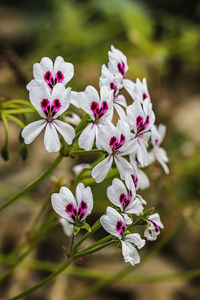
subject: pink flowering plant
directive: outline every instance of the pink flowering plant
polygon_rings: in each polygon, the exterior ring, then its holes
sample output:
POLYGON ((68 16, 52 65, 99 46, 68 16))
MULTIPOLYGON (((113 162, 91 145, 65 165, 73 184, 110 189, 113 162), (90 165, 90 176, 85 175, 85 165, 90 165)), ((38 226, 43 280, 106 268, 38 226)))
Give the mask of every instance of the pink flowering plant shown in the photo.
POLYGON ((98 251, 112 244, 121 249, 124 260, 133 266, 140 263, 140 249, 144 247, 147 240, 155 241, 163 226, 158 213, 153 213, 153 209, 146 209, 149 199, 143 199, 139 191, 147 188, 151 184, 143 169, 156 161, 160 163, 166 174, 170 172, 167 165, 168 159, 166 151, 160 146, 167 128, 161 124, 157 126, 152 104, 147 85, 146 79, 133 81, 127 78, 128 74, 127 58, 121 51, 112 46, 108 54, 108 65, 102 66, 98 90, 89 84, 84 91, 72 91, 68 82, 73 78, 74 68, 72 64, 64 61, 62 57, 58 56, 53 64, 50 58, 45 57, 33 66, 33 79, 27 86, 30 102, 23 100, 15 100, 7 101, 2 107, 2 119, 5 129, 5 144, 2 150, 2 156, 7 159, 8 126, 7 119, 14 121, 22 128, 21 134, 22 142, 22 157, 26 158, 27 145, 31 144, 44 129, 44 146, 47 152, 60 152, 50 167, 32 183, 1 206, 0 211, 5 208, 34 187, 55 169, 63 158, 79 156, 86 154, 99 154, 98 160, 73 166, 74 177, 71 185, 58 187, 51 195, 52 212, 56 211, 51 220, 54 225, 56 220, 60 223, 66 236, 71 237, 71 243, 67 246, 66 253, 67 257, 63 264, 51 275, 38 284, 13 298, 17 299, 36 289, 56 276, 65 269, 76 259, 98 251), (112 178, 112 184, 107 187, 107 202, 108 206, 104 215, 97 219, 93 225, 88 224, 87 218, 92 212, 95 201, 90 185, 101 183, 107 178, 112 178), (96 232, 101 226, 104 230, 105 237, 85 248, 83 246, 83 242, 96 232), (29 113, 38 114, 35 120, 26 125, 14 114, 23 115, 29 113), (79 114, 72 111, 75 106, 79 114))

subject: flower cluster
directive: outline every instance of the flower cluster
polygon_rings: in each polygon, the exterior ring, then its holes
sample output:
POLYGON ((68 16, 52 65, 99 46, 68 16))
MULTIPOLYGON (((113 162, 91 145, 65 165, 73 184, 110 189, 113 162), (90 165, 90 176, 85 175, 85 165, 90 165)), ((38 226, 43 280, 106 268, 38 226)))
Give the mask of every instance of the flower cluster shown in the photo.
MULTIPOLYGON (((83 164, 74 168, 76 175, 84 171, 84 168, 92 169, 91 174, 96 183, 102 182, 113 166, 118 170, 119 178, 113 178, 112 185, 107 188, 107 196, 113 207, 107 207, 106 215, 101 216, 100 221, 103 228, 114 237, 118 239, 125 261, 134 265, 140 262, 140 257, 136 248, 140 249, 144 246, 145 242, 138 233, 132 233, 128 230, 134 226, 133 220, 137 217, 141 218, 146 226, 144 237, 148 240, 155 240, 163 225, 157 212, 145 218, 143 213, 146 202, 137 192, 138 189, 146 189, 149 185, 149 179, 142 169, 152 164, 155 160, 159 162, 166 173, 170 172, 167 166, 168 159, 166 152, 160 145, 164 137, 166 129, 164 125, 156 125, 153 107, 145 78, 141 81, 137 78, 135 83, 125 77, 128 70, 127 60, 124 54, 113 46, 108 53, 109 58, 108 66, 103 65, 99 82, 99 92, 92 86, 87 86, 84 92, 71 92, 71 88, 65 86, 73 76, 74 72, 73 64, 64 62, 63 57, 57 57, 54 63, 48 58, 43 58, 40 63, 34 64, 33 71, 34 78, 27 86, 31 103, 37 111, 42 119, 31 123, 23 129, 22 136, 26 144, 31 143, 45 127, 44 143, 46 150, 50 152, 57 152, 65 141, 70 146, 75 138, 75 130, 69 123, 76 126, 81 120, 75 113, 66 114, 70 103, 85 112, 88 117, 87 121, 78 133, 76 137, 78 144, 76 148, 88 151, 95 149, 105 154, 102 160, 92 168, 89 164, 83 164), (113 117, 116 110, 117 122, 113 124, 113 117), (120 94, 123 88, 127 96, 120 94), (63 138, 60 141, 57 130, 63 138)), ((72 234, 73 228, 83 228, 88 229, 88 225, 85 220, 92 210, 93 206, 93 197, 90 187, 85 187, 83 183, 78 183, 76 190, 76 198, 67 187, 61 187, 60 192, 52 194, 52 205, 57 214, 62 216, 61 223, 67 235, 72 234)))

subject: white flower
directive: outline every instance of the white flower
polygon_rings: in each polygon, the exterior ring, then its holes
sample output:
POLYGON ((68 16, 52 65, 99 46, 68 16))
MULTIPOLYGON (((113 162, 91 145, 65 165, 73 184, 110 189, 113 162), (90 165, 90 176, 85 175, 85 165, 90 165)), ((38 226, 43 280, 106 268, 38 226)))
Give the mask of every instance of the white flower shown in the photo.
POLYGON ((137 159, 137 156, 131 155, 130 156, 130 162, 133 168, 132 173, 130 174, 127 173, 126 176, 125 181, 128 188, 131 189, 133 184, 136 190, 139 189, 143 190, 149 187, 150 185, 149 179, 148 179, 147 175, 143 172, 139 166, 139 163, 137 159))
POLYGON ((47 57, 42 58, 40 62, 41 63, 35 63, 33 66, 33 75, 35 79, 31 80, 31 82, 26 86, 29 91, 33 88, 39 86, 44 83, 51 91, 55 85, 61 82, 64 86, 65 85, 70 81, 74 74, 74 68, 73 64, 65 62, 63 58, 59 56, 55 59, 54 65, 51 59, 47 57))
POLYGON ((168 159, 166 151, 161 147, 160 146, 166 133, 166 126, 162 124, 160 124, 157 129, 155 125, 155 127, 159 134, 159 137, 153 137, 152 135, 152 143, 153 147, 150 153, 149 154, 149 161, 150 163, 156 160, 160 163, 164 170, 166 174, 169 174, 169 170, 167 165, 168 159))
POLYGON ((98 183, 104 180, 110 170, 114 159, 115 164, 119 171, 121 179, 125 179, 125 175, 127 172, 132 173, 132 167, 130 164, 123 156, 130 154, 133 150, 133 141, 131 140, 132 136, 128 123, 122 120, 119 120, 116 127, 111 123, 100 131, 99 136, 97 147, 100 149, 104 149, 108 154, 108 156, 94 167, 91 174, 94 179, 98 183))
MULTIPOLYGON (((121 212, 123 213, 139 215, 143 210, 142 202, 141 202, 140 198, 137 197, 134 186, 131 187, 128 192, 125 186, 122 181, 116 178, 112 180, 112 185, 108 187, 107 192, 108 199, 115 205, 120 208, 121 212)), ((127 221, 126 224, 128 224, 127 221)))
POLYGON ((144 235, 147 239, 147 240, 152 241, 156 240, 158 235, 160 234, 160 231, 159 226, 160 228, 164 228, 164 227, 160 219, 160 217, 158 213, 155 213, 148 217, 147 221, 147 225, 145 230, 144 235))
POLYGON ((113 104, 120 118, 124 118, 125 113, 122 107, 126 108, 127 106, 125 97, 122 95, 118 95, 119 91, 123 86, 121 82, 122 81, 118 79, 116 75, 111 73, 105 65, 103 65, 101 71, 101 75, 99 83, 100 88, 101 87, 105 85, 106 86, 113 92, 113 104))
MULTIPOLYGON (((127 108, 127 119, 131 129, 132 130, 134 131, 135 137, 134 142, 135 140, 136 151, 133 155, 137 154, 137 158, 141 165, 142 166, 144 166, 148 164, 148 152, 147 154, 148 141, 151 135, 156 132, 154 129, 152 134, 151 130, 155 121, 155 117, 154 113, 152 109, 152 104, 151 102, 146 100, 143 105, 138 101, 136 101, 127 108)), ((154 134, 155 137, 160 136, 154 134)))
POLYGON ((126 88, 132 98, 136 101, 138 101, 143 104, 145 100, 148 100, 150 103, 151 99, 148 90, 146 78, 143 78, 142 83, 137 77, 136 82, 136 83, 131 82, 130 80, 126 82, 126 88))
POLYGON ((64 139, 67 144, 71 144, 73 139, 75 135, 75 132, 72 126, 66 123, 56 119, 61 115, 68 109, 70 102, 70 96, 71 88, 64 89, 66 88, 60 82, 53 89, 51 94, 50 91, 46 86, 42 86, 36 87, 31 89, 29 94, 31 103, 35 108, 38 112, 42 119, 31 123, 24 128, 22 132, 22 136, 26 144, 31 144, 38 135, 45 127, 44 142, 45 147, 48 152, 58 152, 60 149, 60 141, 58 136, 57 131, 62 135, 64 139))
POLYGON ((90 214, 93 208, 93 198, 90 186, 85 188, 83 183, 79 183, 77 186, 76 191, 76 200, 74 197, 72 193, 69 189, 65 187, 61 187, 60 191, 61 192, 52 194, 51 199, 52 204, 53 208, 56 212, 58 214, 69 222, 77 225, 81 223, 90 214))
POLYGON ((69 123, 75 126, 78 125, 81 120, 81 119, 77 114, 73 113, 71 114, 69 114, 65 116, 65 120, 69 123))
POLYGON ((80 174, 83 170, 90 167, 90 164, 86 163, 81 163, 81 164, 73 166, 73 171, 76 176, 80 174))
POLYGON ((66 236, 72 236, 73 232, 73 225, 69 223, 66 219, 61 217, 59 220, 60 223, 66 236))
POLYGON ((125 55, 119 50, 117 49, 112 45, 111 46, 111 51, 108 52, 109 60, 108 65, 108 69, 112 74, 116 75, 116 78, 122 82, 123 82, 124 75, 128 70, 127 59, 125 55))
POLYGON ((140 235, 136 233, 132 234, 126 234, 126 229, 127 229, 125 221, 123 217, 114 209, 110 207, 108 207, 106 213, 106 215, 103 215, 100 219, 101 224, 104 229, 109 233, 114 236, 115 236, 121 241, 122 247, 122 253, 124 257, 125 262, 129 262, 130 263, 134 266, 136 264, 140 262, 140 257, 137 250, 136 249, 133 245, 133 244, 139 248, 140 250, 145 244, 145 240, 141 239, 140 235))
POLYGON ((100 128, 104 126, 107 122, 112 120, 113 114, 113 96, 112 91, 107 88, 106 86, 102 86, 100 90, 100 99, 98 93, 94 87, 88 86, 84 92, 73 93, 73 104, 75 105, 77 104, 79 108, 83 109, 90 117, 92 121, 82 132, 80 136, 78 141, 79 147, 85 150, 91 150, 93 146, 95 138, 98 139, 98 133, 100 128))

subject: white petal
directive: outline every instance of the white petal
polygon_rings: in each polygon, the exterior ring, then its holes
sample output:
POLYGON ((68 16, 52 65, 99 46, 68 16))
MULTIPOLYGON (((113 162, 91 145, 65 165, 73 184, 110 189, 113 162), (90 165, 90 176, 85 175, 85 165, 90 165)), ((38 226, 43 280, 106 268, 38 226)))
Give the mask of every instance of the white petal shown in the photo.
POLYGON ((116 221, 120 221, 119 220, 123 222, 124 222, 124 220, 122 216, 118 211, 117 213, 117 210, 109 206, 108 206, 106 210, 106 214, 112 219, 116 221))
POLYGON ((33 88, 41 86, 40 85, 40 81, 38 81, 34 79, 32 80, 26 85, 26 89, 29 91, 33 88))
POLYGON ((59 220, 60 223, 66 236, 72 236, 73 232, 73 225, 68 222, 65 218, 61 217, 59 220))
POLYGON ((92 149, 94 143, 95 135, 96 131, 95 130, 96 125, 92 123, 91 123, 83 130, 78 140, 79 147, 87 151, 92 149))
POLYGON ((69 123, 75 126, 76 126, 80 123, 81 119, 77 114, 73 113, 65 116, 65 120, 69 123))
POLYGON ((109 200, 116 206, 121 208, 121 203, 119 201, 120 195, 123 194, 127 195, 127 191, 122 181, 117 178, 116 178, 112 181, 112 185, 107 188, 107 195, 109 200))
POLYGON ((108 173, 111 168, 113 160, 113 158, 110 154, 109 156, 99 163, 94 167, 91 173, 91 175, 95 180, 98 183, 102 182, 104 180, 108 173))
POLYGON ((150 185, 150 184, 149 180, 147 176, 142 170, 138 168, 138 174, 137 172, 138 178, 138 185, 141 190, 143 190, 149 187, 150 185))
POLYGON ((79 192, 78 190, 77 193, 77 199, 79 206, 82 200, 85 202, 86 202, 87 206, 87 210, 83 218, 81 219, 83 220, 89 215, 91 214, 93 207, 93 197, 92 192, 90 187, 86 187, 86 189, 82 183, 79 183, 78 187, 77 185, 77 190, 79 188, 79 192), (80 189, 79 186, 80 185, 83 185, 81 186, 80 187, 80 189))
POLYGON ((126 114, 124 110, 121 106, 116 103, 114 103, 114 107, 118 114, 120 118, 120 119, 124 120, 128 119, 127 118, 126 114))
POLYGON ((79 108, 80 106, 80 101, 79 92, 71 91, 71 102, 70 100, 71 104, 72 104, 76 107, 79 108))
POLYGON ((58 152, 60 149, 60 141, 56 130, 53 124, 54 123, 48 123, 46 127, 44 138, 44 143, 45 147, 48 152, 58 152))
POLYGON ((59 194, 63 202, 64 207, 65 206, 69 203, 73 203, 76 207, 77 205, 77 203, 75 199, 73 194, 72 194, 71 190, 64 186, 63 185, 60 189, 59 194))
POLYGON ((23 130, 21 134, 24 139, 24 142, 27 144, 29 144, 33 142, 33 141, 40 133, 46 125, 47 122, 44 120, 39 120, 34 122, 33 122, 26 126, 23 130))
POLYGON ((132 224, 132 220, 126 213, 122 213, 122 215, 126 224, 128 225, 132 224))
POLYGON ((138 249, 142 249, 140 248, 144 247, 145 244, 145 240, 141 238, 139 234, 137 233, 133 233, 135 234, 127 234, 125 238, 125 241, 127 241, 131 243, 132 243, 138 247, 138 249))
POLYGON ((71 97, 71 88, 69 88, 65 89, 64 85, 61 83, 59 83, 55 85, 52 91, 51 104, 55 98, 60 100, 61 107, 60 108, 53 118, 56 118, 63 114, 68 108, 70 103, 71 97))
POLYGON ((75 132, 74 128, 70 125, 66 123, 59 120, 54 120, 53 123, 56 128, 61 135, 62 135, 64 139, 67 144, 71 145, 73 140, 75 136, 75 132))
POLYGON ((104 215, 100 217, 100 222, 103 228, 109 233, 114 236, 118 237, 120 239, 121 237, 119 233, 117 232, 116 227, 117 222, 118 221, 114 222, 113 221, 109 216, 105 215, 104 215))
POLYGON ((126 108, 127 107, 126 98, 122 95, 118 95, 114 100, 115 103, 120 105, 126 108))
POLYGON ((50 58, 46 57, 43 57, 40 62, 41 63, 35 63, 33 66, 33 74, 35 79, 40 80, 44 80, 44 76, 47 71, 50 71, 52 74, 53 76, 53 64, 50 58))
POLYGON ((128 213, 137 215, 138 217, 143 210, 143 207, 141 202, 140 200, 136 198, 136 199, 131 201, 127 207, 125 211, 128 213))
POLYGON ((132 167, 128 161, 124 158, 119 155, 116 155, 114 158, 114 159, 116 166, 117 167, 120 174, 120 178, 123 180, 125 179, 126 173, 131 173, 133 168, 132 167))
POLYGON ((97 91, 92 85, 91 87, 90 85, 86 87, 85 92, 88 97, 91 98, 91 101, 94 101, 99 103, 99 99, 100 101, 99 96, 97 91))
POLYGON ((74 68, 73 64, 64 61, 64 59, 60 56, 58 56, 55 61, 54 64, 54 74, 55 76, 57 72, 60 71, 62 72, 64 76, 64 80, 61 82, 65 85, 71 80, 74 75, 74 68))
POLYGON ((160 228, 164 228, 163 224, 160 219, 160 217, 158 213, 154 213, 156 214, 152 214, 149 218, 151 220, 156 223, 156 225, 160 227, 160 228))
POLYGON ((133 99, 134 99, 135 92, 134 94, 134 92, 136 84, 132 81, 127 79, 124 79, 123 81, 123 85, 124 87, 128 92, 133 99))
POLYGON ((53 193, 51 197, 51 201, 53 209, 57 212, 56 213, 70 222, 74 222, 73 221, 70 216, 65 210, 66 206, 70 203, 72 203, 76 208, 77 206, 77 205, 73 195, 69 189, 65 187, 61 187, 60 192, 58 193, 53 193))
POLYGON ((123 241, 121 241, 122 245, 122 253, 124 257, 125 262, 129 262, 130 263, 134 266, 134 265, 139 263, 140 261, 140 257, 136 249, 131 243, 123 241))
POLYGON ((46 118, 46 116, 43 111, 41 105, 41 101, 44 99, 49 99, 47 100, 51 101, 51 96, 50 92, 48 88, 45 84, 43 84, 30 90, 29 95, 30 101, 31 103, 39 113, 41 117, 46 118))

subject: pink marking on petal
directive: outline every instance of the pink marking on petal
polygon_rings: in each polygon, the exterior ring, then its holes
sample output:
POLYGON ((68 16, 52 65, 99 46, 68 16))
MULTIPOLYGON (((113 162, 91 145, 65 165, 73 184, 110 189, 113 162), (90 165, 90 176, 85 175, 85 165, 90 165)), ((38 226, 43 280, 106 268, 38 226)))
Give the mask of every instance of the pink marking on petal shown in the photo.
POLYGON ((79 206, 78 212, 79 218, 79 220, 80 222, 86 213, 88 206, 86 202, 82 200, 79 206))
POLYGON ((145 122, 142 116, 138 116, 136 119, 137 133, 141 133, 143 131, 148 127, 149 123, 149 117, 147 114, 146 120, 145 118, 145 122))
POLYGON ((142 98, 143 96, 143 102, 147 97, 148 99, 148 95, 145 93, 143 93, 142 98))
POLYGON ((131 176, 135 186, 136 189, 138 185, 138 177, 133 174, 131 176))
POLYGON ((153 221, 149 219, 147 220, 149 221, 153 224, 154 230, 154 231, 158 233, 160 230, 156 223, 153 221))
POLYGON ((123 75, 124 75, 125 71, 125 64, 122 60, 120 64, 119 62, 118 65, 117 64, 119 72, 123 75))
POLYGON ((44 79, 50 88, 53 89, 54 83, 54 79, 52 73, 49 71, 47 71, 44 76, 44 79))
POLYGON ((117 87, 114 82, 111 82, 110 85, 110 89, 113 90, 114 90, 114 96, 116 96, 117 92, 117 87))
POLYGON ((128 205, 129 205, 130 201, 129 197, 128 199, 127 196, 127 195, 123 193, 122 193, 119 198, 119 201, 121 205, 123 210, 125 210, 128 205))
POLYGON ((57 71, 56 75, 55 76, 55 85, 56 83, 60 83, 64 80, 64 76, 62 72, 61 71, 57 71))
POLYGON ((125 223, 121 221, 117 221, 116 227, 116 231, 122 236, 126 227, 125 223))
POLYGON ((40 103, 41 107, 43 111, 46 116, 47 117, 48 117, 50 106, 50 101, 47 99, 43 99, 40 103))
POLYGON ((122 133, 120 139, 120 140, 119 142, 116 136, 111 137, 110 141, 109 143, 110 147, 115 154, 119 154, 120 153, 119 149, 124 145, 126 139, 124 135, 122 133))
POLYGON ((98 123, 105 114, 106 113, 108 109, 108 105, 106 101, 103 101, 101 107, 102 108, 99 108, 99 104, 97 102, 93 101, 90 106, 91 111, 92 110, 95 120, 95 122, 97 122, 98 123))
POLYGON ((65 208, 66 213, 70 216, 70 217, 75 223, 77 211, 73 203, 69 203, 65 208))

